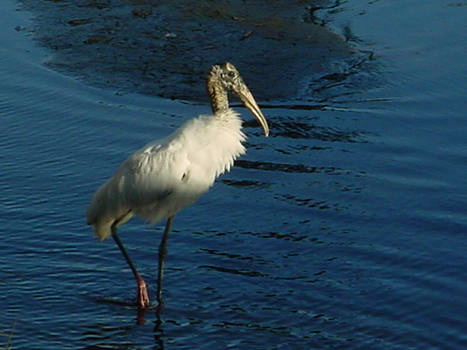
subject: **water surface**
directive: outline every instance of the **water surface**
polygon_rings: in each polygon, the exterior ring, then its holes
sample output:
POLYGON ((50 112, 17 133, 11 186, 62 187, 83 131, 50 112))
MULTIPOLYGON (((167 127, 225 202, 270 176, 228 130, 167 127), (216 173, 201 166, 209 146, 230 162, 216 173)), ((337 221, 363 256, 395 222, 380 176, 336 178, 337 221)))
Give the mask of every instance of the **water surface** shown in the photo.
MULTIPOLYGON (((179 92, 183 98, 172 100, 144 88, 131 94, 132 83, 119 88, 119 79, 105 81, 106 73, 89 79, 70 67, 59 69, 52 62, 66 53, 42 46, 41 12, 28 12, 10 0, 1 15, 5 28, 0 47, 0 136, 0 248, 0 343, 19 349, 460 349, 467 345, 466 261, 467 242, 466 187, 467 160, 465 108, 466 40, 464 25, 466 3, 439 1, 421 4, 417 1, 359 1, 331 3, 319 10, 289 10, 301 18, 296 23, 316 23, 340 39, 341 56, 327 55, 318 69, 299 73, 304 77, 290 90, 282 88, 279 98, 262 93, 276 82, 260 71, 257 76, 240 58, 239 70, 246 67, 250 81, 262 80, 253 91, 270 123, 272 136, 265 138, 245 108, 235 107, 245 116, 249 152, 195 205, 176 215, 166 272, 166 303, 159 329, 153 311, 145 312, 143 324, 137 325, 137 309, 131 305, 136 289, 131 274, 113 241, 96 242, 83 216, 93 192, 129 154, 149 141, 164 136, 187 119, 210 110, 207 104, 196 98, 191 101, 186 90, 179 92)), ((163 225, 150 226, 136 219, 121 228, 121 237, 148 283, 154 300, 158 243, 163 225)), ((279 71, 281 62, 270 63, 279 71)), ((52 1, 48 6, 64 6, 52 1)))

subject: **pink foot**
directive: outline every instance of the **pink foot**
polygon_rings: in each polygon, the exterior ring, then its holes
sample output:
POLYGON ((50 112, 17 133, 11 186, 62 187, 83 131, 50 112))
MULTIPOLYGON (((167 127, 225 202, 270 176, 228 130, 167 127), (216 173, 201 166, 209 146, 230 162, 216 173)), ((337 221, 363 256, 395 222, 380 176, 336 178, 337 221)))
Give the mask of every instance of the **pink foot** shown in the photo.
POLYGON ((137 299, 138 307, 142 309, 149 307, 150 303, 147 291, 146 283, 142 277, 138 276, 137 279, 137 299))

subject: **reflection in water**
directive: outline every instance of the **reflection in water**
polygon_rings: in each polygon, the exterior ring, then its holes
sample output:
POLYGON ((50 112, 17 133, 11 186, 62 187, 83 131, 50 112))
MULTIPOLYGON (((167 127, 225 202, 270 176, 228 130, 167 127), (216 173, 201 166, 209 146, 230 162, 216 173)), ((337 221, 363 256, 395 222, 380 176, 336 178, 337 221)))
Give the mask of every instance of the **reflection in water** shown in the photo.
POLYGON ((164 342, 163 340, 164 336, 164 332, 162 326, 163 326, 163 322, 161 318, 161 315, 162 307, 156 307, 156 311, 155 312, 156 316, 156 320, 154 322, 154 331, 153 329, 155 343, 158 347, 154 349, 158 349, 163 350, 164 348, 164 342))
POLYGON ((204 269, 208 269, 213 270, 224 273, 236 274, 251 277, 264 277, 264 275, 257 271, 243 270, 238 269, 215 266, 202 265, 198 268, 204 269))
POLYGON ((235 165, 242 168, 249 169, 253 169, 269 171, 277 172, 296 173, 322 173, 332 175, 349 174, 349 170, 340 169, 333 167, 326 167, 308 166, 301 164, 292 164, 276 163, 244 160, 240 159, 241 160, 236 160, 235 165))
POLYGON ((271 171, 277 171, 297 173, 312 173, 316 171, 316 168, 311 168, 301 164, 293 165, 295 164, 284 164, 267 162, 253 161, 244 160, 240 159, 235 162, 235 166, 247 169, 255 169, 271 171))
POLYGON ((266 187, 269 185, 266 183, 257 181, 245 180, 236 180, 222 179, 221 181, 226 184, 231 186, 238 187, 244 187, 259 188, 266 187))
POLYGON ((326 127, 314 125, 310 123, 310 118, 305 118, 301 116, 302 121, 298 121, 294 118, 281 117, 281 120, 271 123, 271 127, 274 131, 273 137, 283 137, 295 139, 313 139, 331 142, 366 142, 365 138, 367 134, 365 131, 349 130, 340 130, 336 127, 326 127))
MULTIPOLYGON (((110 326, 105 323, 95 323, 87 325, 81 337, 82 343, 91 344, 81 349, 108 349, 109 347, 118 348, 132 345, 126 339, 125 341, 127 335, 137 330, 134 325, 130 325, 128 321, 122 321, 120 326, 110 326)), ((161 317, 161 308, 156 307, 144 310, 137 308, 131 308, 136 310, 136 327, 147 324, 146 318, 154 316, 155 317, 153 330, 153 334, 155 345, 155 349, 164 349, 164 338, 165 336, 163 327, 164 323, 161 317)))
POLYGON ((82 335, 82 339, 84 343, 89 344, 94 344, 83 348, 84 349, 96 349, 105 348, 109 346, 119 346, 123 343, 119 343, 119 339, 132 330, 134 326, 126 325, 114 326, 110 326, 105 323, 94 323, 88 325, 84 327, 84 331, 82 335))

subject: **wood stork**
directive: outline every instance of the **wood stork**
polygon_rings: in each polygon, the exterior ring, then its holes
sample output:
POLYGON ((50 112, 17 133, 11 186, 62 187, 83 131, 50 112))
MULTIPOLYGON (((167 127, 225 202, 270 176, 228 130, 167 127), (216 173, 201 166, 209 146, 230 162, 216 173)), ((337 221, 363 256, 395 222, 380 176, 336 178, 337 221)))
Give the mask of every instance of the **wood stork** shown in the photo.
POLYGON ((207 77, 207 90, 211 100, 213 115, 202 115, 186 122, 166 138, 149 143, 126 160, 111 178, 96 191, 86 214, 88 224, 93 225, 98 238, 102 240, 112 236, 125 258, 137 281, 137 303, 139 308, 149 307, 149 299, 145 282, 136 269, 117 234, 117 228, 136 215, 155 223, 160 220, 167 219, 165 229, 159 247, 157 297, 158 305, 162 306, 162 283, 165 259, 167 252, 167 244, 174 216, 177 212, 193 203, 212 186, 217 177, 230 169, 237 157, 245 153, 245 148, 242 144, 246 138, 241 129, 242 122, 237 113, 228 106, 228 91, 234 92, 257 119, 264 130, 265 136, 269 134, 268 123, 235 66, 227 62, 212 67, 207 77))

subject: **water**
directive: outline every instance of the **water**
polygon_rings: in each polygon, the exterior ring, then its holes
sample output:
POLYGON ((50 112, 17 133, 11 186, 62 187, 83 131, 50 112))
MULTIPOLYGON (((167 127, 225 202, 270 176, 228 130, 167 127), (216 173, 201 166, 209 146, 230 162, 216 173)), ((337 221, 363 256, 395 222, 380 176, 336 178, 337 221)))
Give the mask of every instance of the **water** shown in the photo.
MULTIPOLYGON (((30 14, 11 1, 5 1, 2 22, 0 69, 0 165, 0 250, 0 344, 17 349, 457 349, 466 348, 467 216, 465 212, 467 182, 465 100, 466 57, 464 24, 466 3, 439 1, 428 2, 406 1, 348 1, 313 12, 313 19, 343 36, 359 57, 367 57, 362 64, 346 65, 333 57, 317 71, 307 72, 296 94, 260 102, 271 126, 271 137, 266 139, 245 109, 237 107, 247 120, 248 152, 199 202, 175 217, 166 273, 166 304, 159 329, 153 310, 139 316, 146 321, 138 325, 136 308, 130 305, 136 289, 130 272, 112 241, 97 242, 82 216, 93 192, 130 153, 149 141, 164 136, 190 117, 209 111, 206 103, 192 103, 140 94, 122 93, 109 82, 106 87, 93 86, 71 70, 59 74, 51 64, 50 50, 38 47, 30 14)), ((137 219, 123 226, 121 237, 148 283, 154 300, 157 248, 163 224, 152 227, 137 219)))

